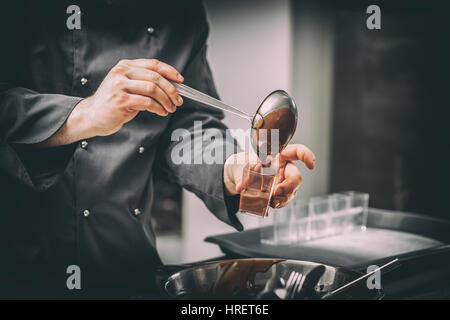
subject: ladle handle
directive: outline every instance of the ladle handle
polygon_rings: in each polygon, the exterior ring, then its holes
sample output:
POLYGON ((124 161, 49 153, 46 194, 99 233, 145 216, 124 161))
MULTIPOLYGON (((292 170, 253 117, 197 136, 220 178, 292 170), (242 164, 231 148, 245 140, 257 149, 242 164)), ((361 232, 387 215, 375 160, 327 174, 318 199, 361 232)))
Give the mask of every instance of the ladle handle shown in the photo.
POLYGON ((322 300, 327 300, 344 291, 358 283, 363 281, 371 276, 377 272, 379 272, 382 270, 386 273, 390 271, 392 271, 400 266, 399 259, 397 258, 393 260, 370 272, 365 274, 360 277, 328 293, 321 297, 322 300))
POLYGON ((180 95, 209 106, 233 113, 252 122, 252 117, 243 112, 238 109, 228 105, 224 103, 219 100, 212 97, 192 88, 182 84, 171 81, 179 93, 180 95))

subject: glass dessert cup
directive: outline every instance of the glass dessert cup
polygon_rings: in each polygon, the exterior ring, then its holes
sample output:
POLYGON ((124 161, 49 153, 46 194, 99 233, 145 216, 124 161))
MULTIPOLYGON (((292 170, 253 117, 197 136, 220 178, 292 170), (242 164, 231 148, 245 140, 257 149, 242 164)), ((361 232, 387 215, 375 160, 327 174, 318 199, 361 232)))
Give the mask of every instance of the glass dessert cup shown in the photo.
POLYGON ((242 186, 242 191, 240 197, 240 201, 239 210, 241 213, 245 213, 262 217, 267 217, 271 199, 274 189, 277 176, 277 170, 273 163, 269 163, 268 165, 262 165, 260 162, 255 164, 247 164, 243 171, 242 186))

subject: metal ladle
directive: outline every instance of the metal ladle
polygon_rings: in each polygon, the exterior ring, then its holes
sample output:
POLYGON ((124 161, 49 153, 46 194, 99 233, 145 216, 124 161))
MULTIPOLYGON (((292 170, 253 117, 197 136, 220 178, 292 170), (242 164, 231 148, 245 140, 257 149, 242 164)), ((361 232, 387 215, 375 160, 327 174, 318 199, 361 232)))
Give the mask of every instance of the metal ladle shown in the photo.
POLYGON ((251 122, 251 143, 260 158, 265 158, 269 155, 274 156, 286 147, 293 136, 297 127, 298 115, 297 107, 293 99, 283 90, 277 90, 271 93, 263 100, 254 116, 249 115, 236 108, 224 103, 221 101, 183 84, 171 82, 176 88, 180 95, 209 106, 232 113, 248 120, 251 122), (278 138, 277 142, 272 144, 272 140, 278 138), (267 131, 260 131, 265 128, 267 131))

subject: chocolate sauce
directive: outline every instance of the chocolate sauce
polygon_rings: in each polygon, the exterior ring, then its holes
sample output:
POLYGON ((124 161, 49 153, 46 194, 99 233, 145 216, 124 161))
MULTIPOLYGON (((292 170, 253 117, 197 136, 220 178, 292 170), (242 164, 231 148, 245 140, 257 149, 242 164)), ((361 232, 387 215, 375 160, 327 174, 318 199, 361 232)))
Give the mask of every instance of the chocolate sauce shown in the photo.
MULTIPOLYGON (((291 110, 287 108, 281 108, 273 111, 264 116, 261 115, 261 119, 255 123, 253 127, 254 131, 252 138, 252 142, 254 146, 257 146, 257 153, 259 157, 272 154, 272 136, 271 129, 278 129, 279 141, 274 143, 278 143, 278 148, 277 153, 281 151, 287 145, 295 131, 296 127, 296 120, 295 116, 291 110), (260 129, 265 129, 267 132, 260 134, 260 129)), ((274 145, 275 149, 276 145, 274 145)))
POLYGON ((242 186, 243 189, 240 196, 239 209, 244 212, 255 214, 261 216, 267 216, 271 194, 276 178, 276 169, 271 166, 267 167, 260 164, 259 165, 251 166, 247 164, 243 171, 242 186))
POLYGON ((217 297, 224 297, 229 298, 244 291, 251 290, 255 287, 255 277, 257 272, 266 272, 272 265, 286 260, 282 259, 249 259, 247 260, 235 260, 220 262, 217 268, 217 279, 212 288, 213 295, 217 297))
POLYGON ((261 216, 266 216, 268 208, 270 197, 270 193, 251 189, 245 190, 241 193, 239 209, 242 211, 255 214, 261 216))

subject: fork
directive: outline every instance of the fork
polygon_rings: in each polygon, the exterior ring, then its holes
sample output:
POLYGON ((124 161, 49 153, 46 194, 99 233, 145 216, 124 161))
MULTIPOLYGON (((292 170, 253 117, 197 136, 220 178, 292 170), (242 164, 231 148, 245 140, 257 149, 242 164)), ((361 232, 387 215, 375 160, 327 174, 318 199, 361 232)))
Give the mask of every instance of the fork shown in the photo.
POLYGON ((288 280, 287 280, 284 288, 277 289, 275 290, 275 294, 281 299, 285 300, 286 299, 293 299, 298 291, 298 289, 302 287, 305 277, 304 275, 296 271, 292 271, 289 276, 288 280))

